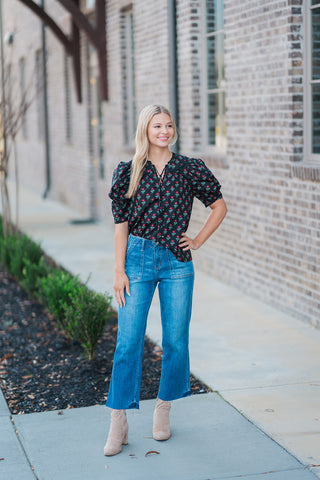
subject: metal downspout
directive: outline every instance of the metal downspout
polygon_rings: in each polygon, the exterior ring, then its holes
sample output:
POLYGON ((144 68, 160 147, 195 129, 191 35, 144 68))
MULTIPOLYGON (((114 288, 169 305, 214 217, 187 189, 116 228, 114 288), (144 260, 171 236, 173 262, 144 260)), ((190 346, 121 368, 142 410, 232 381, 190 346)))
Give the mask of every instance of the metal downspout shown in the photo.
MULTIPOLYGON (((177 48, 177 32, 176 9, 176 0, 168 0, 168 18, 169 40, 169 73, 170 95, 170 108, 177 127, 179 133, 179 86, 178 81, 177 48)), ((174 148, 175 152, 179 153, 180 149, 180 145, 179 136, 174 148)))
MULTIPOLYGON (((44 122, 45 144, 45 153, 46 175, 46 185, 45 190, 43 194, 43 198, 46 198, 48 194, 51 187, 51 168, 50 147, 49 124, 49 114, 48 103, 47 68, 46 38, 45 26, 42 22, 42 52, 43 74, 43 82, 44 116, 44 122)), ((41 0, 41 6, 44 10, 45 4, 45 0, 41 0)))

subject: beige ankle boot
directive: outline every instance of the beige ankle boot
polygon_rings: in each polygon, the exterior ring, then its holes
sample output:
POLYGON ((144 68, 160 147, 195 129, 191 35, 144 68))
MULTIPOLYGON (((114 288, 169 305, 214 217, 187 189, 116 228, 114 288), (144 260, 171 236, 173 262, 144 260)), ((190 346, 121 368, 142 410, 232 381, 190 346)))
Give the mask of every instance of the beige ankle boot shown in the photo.
POLYGON ((171 435, 170 428, 169 418, 169 414, 171 406, 171 401, 164 401, 160 399, 157 399, 156 406, 154 411, 153 420, 153 438, 160 441, 169 439, 171 435))
POLYGON ((128 445, 128 425, 125 410, 112 410, 111 415, 111 421, 109 433, 108 438, 106 444, 104 448, 104 455, 109 456, 115 455, 121 452, 122 448, 122 445, 128 445))

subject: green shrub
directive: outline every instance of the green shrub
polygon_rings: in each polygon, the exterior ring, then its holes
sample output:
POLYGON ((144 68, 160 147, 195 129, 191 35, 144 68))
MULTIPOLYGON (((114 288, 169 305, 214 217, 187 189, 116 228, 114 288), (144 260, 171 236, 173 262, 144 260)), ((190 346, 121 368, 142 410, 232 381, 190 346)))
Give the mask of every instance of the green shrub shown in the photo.
POLYGON ((10 271, 10 242, 7 237, 0 237, 0 262, 4 268, 5 270, 10 271))
POLYGON ((0 214, 0 264, 17 279, 26 291, 42 303, 55 318, 66 335, 80 343, 88 359, 92 360, 95 355, 98 341, 112 312, 111 305, 111 297, 90 291, 86 284, 82 284, 78 276, 75 277, 61 269, 53 267, 54 262, 50 263, 45 257, 40 245, 28 237, 17 232, 9 234, 4 238, 3 233, 2 218, 0 214))
POLYGON ((56 319, 62 328, 66 331, 65 312, 66 307, 72 304, 74 298, 78 297, 82 287, 78 276, 74 277, 67 273, 61 270, 55 269, 46 277, 38 279, 36 286, 38 299, 45 305, 48 310, 56 319))
POLYGON ((23 273, 26 263, 30 262, 38 265, 40 260, 43 255, 40 245, 27 237, 26 235, 20 235, 18 232, 4 237, 0 237, 0 261, 4 268, 9 271, 16 278, 21 282, 24 278, 24 273, 23 273))
POLYGON ((38 263, 34 263, 28 258, 24 258, 23 275, 23 279, 21 280, 21 284, 24 289, 31 294, 34 298, 39 299, 39 291, 38 284, 41 279, 47 277, 52 270, 46 263, 44 256, 41 256, 38 263))
POLYGON ((108 320, 112 313, 111 304, 111 297, 90 291, 85 285, 79 291, 79 296, 73 298, 72 304, 65 305, 65 314, 66 328, 71 338, 75 340, 79 341, 85 352, 87 358, 90 360, 94 359, 99 338, 102 336, 104 328, 108 320))
POLYGON ((10 271, 17 279, 22 280, 24 279, 24 272, 26 265, 31 263, 38 266, 40 260, 42 256, 42 251, 40 245, 27 237, 26 235, 20 236, 18 233, 13 236, 8 238, 14 240, 10 253, 10 271))

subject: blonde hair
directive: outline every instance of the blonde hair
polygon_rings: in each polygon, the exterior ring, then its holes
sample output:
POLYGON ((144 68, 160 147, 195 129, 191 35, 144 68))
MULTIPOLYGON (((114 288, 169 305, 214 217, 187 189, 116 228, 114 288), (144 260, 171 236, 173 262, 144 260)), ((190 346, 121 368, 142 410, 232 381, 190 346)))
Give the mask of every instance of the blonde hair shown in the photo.
POLYGON ((177 139, 177 131, 175 123, 169 110, 161 105, 146 105, 141 111, 139 115, 135 139, 136 149, 133 157, 131 171, 130 181, 128 190, 126 194, 126 198, 132 198, 135 194, 143 174, 144 169, 148 159, 149 143, 147 132, 148 127, 150 122, 155 115, 162 113, 167 114, 171 119, 174 130, 174 136, 171 145, 175 143, 177 139))

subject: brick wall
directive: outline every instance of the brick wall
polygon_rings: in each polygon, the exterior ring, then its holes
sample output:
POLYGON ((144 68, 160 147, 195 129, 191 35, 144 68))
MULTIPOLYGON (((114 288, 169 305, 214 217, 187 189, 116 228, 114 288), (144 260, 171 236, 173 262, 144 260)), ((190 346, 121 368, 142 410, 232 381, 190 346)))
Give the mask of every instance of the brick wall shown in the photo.
MULTIPOLYGON (((319 326, 320 296, 319 290, 320 226, 318 207, 320 195, 318 170, 303 165, 303 93, 302 0, 235 1, 225 0, 225 57, 228 149, 224 158, 206 150, 203 139, 203 121, 201 107, 204 83, 202 66, 206 56, 202 36, 203 0, 177 0, 177 19, 180 131, 181 153, 198 156, 205 159, 223 185, 223 192, 229 208, 228 216, 219 230, 194 256, 198 266, 218 278, 301 319, 319 326)), ((106 197, 114 167, 122 160, 129 160, 134 152, 132 146, 124 146, 121 51, 121 11, 132 6, 134 22, 136 112, 148 103, 161 103, 170 106, 168 13, 167 2, 149 1, 108 0, 107 5, 107 34, 109 101, 102 104, 105 178, 100 178, 97 157, 89 155, 87 77, 84 37, 82 40, 83 103, 78 105, 74 93, 71 100, 73 142, 67 142, 65 136, 64 50, 51 33, 47 31, 48 53, 50 129, 52 166, 52 183, 51 196, 75 207, 88 216, 94 209, 96 214, 111 221, 109 201, 106 197)), ((18 2, 3 0, 6 28, 18 27, 14 46, 16 59, 25 54, 34 65, 35 49, 41 47, 40 22, 18 2), (22 8, 26 15, 18 15, 22 8)), ((44 188, 44 146, 37 140, 35 104, 28 113, 28 139, 19 138, 22 182, 41 192, 44 188)), ((189 232, 196 233, 210 213, 196 200, 189 232)), ((47 2, 62 28, 67 31, 69 24, 68 15, 57 2, 47 2)), ((95 57, 92 53, 90 76, 97 77, 95 57)), ((91 132, 96 139, 97 127, 93 125, 91 132)))
MULTIPOLYGON (((225 41, 227 93, 227 126, 228 148, 226 169, 214 168, 215 172, 222 181, 224 194, 229 208, 228 216, 222 227, 199 254, 199 259, 204 269, 223 280, 299 318, 320 326, 319 262, 320 256, 319 183, 297 178, 293 175, 293 168, 302 160, 303 126, 302 1, 239 2, 227 0, 225 4, 225 41)), ((199 218, 197 209, 194 216, 199 218)), ((193 223, 199 228, 198 221, 193 223)))

